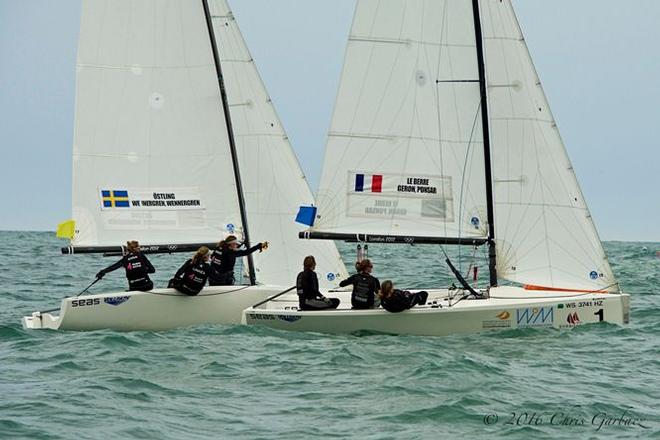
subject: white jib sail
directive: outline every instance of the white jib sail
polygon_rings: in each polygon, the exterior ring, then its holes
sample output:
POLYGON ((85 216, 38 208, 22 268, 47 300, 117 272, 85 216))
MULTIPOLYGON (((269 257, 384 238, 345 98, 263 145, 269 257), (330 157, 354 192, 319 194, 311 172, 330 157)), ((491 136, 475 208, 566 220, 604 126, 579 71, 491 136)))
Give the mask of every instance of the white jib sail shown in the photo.
POLYGON ((337 233, 435 237, 487 237, 484 165, 478 68, 471 2, 448 0, 387 1, 359 0, 349 38, 339 90, 327 144, 318 200, 320 218, 312 230, 337 233))
POLYGON ((187 243, 217 241, 229 230, 242 230, 227 132, 209 35, 201 2, 170 0, 84 0, 82 9, 77 68, 77 83, 73 163, 73 211, 77 232, 72 241, 73 245, 120 245, 129 239, 138 239, 142 244, 187 243))
POLYGON ((232 13, 225 0, 210 0, 210 5, 219 55, 226 86, 242 179, 250 234, 252 242, 269 240, 270 244, 268 251, 254 256, 258 280, 262 283, 281 285, 292 285, 296 275, 302 268, 304 256, 312 255, 316 258, 320 284, 324 287, 336 286, 336 280, 347 277, 346 270, 334 242, 301 240, 297 236, 301 226, 294 221, 299 206, 313 204, 314 200, 307 181, 293 152, 292 148, 232 13))
POLYGON ((594 290, 598 289, 619 290, 615 280, 542 88, 530 56, 510 0, 481 0, 481 11, 485 44, 493 166, 498 272, 499 276, 516 282, 557 288, 594 290))

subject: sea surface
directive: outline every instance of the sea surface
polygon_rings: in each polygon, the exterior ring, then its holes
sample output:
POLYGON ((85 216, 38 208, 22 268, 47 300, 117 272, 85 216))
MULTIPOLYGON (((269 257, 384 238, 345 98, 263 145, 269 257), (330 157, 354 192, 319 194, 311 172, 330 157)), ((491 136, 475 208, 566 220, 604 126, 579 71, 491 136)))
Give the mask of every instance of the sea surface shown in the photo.
MULTIPOLYGON (((572 330, 521 329, 466 336, 422 337, 370 334, 330 335, 286 332, 247 326, 202 326, 163 332, 63 332, 22 330, 20 318, 34 311, 57 307, 61 298, 78 293, 92 281, 95 273, 113 261, 97 256, 63 256, 58 253, 62 242, 45 232, 0 232, 0 439, 307 439, 316 437, 374 439, 503 438, 515 439, 544 438, 660 438, 660 258, 656 258, 659 243, 608 242, 604 244, 624 291, 632 295, 631 324, 622 327, 605 323, 579 327, 572 330)), ((375 276, 396 279, 398 285, 447 287, 451 282, 437 248, 421 246, 371 246, 370 256, 375 262, 375 276)), ((151 260, 157 268, 156 285, 163 285, 186 256, 152 256, 151 260)), ((126 288, 121 270, 105 277, 92 291, 99 292, 126 288)), ((354 247, 340 244, 346 262, 354 261, 354 247)), ((472 255, 464 250, 460 261, 466 269, 472 255)))

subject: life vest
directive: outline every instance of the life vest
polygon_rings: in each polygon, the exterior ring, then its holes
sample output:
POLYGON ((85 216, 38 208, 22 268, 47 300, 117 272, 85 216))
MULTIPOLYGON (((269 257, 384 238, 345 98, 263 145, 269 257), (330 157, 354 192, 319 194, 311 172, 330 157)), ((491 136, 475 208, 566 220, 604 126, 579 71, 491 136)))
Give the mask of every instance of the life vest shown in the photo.
POLYGON ((373 305, 374 301, 374 295, 375 291, 374 284, 372 277, 368 275, 362 274, 357 274, 355 283, 353 289, 352 296, 352 300, 358 303, 362 303, 366 305, 373 305))
POLYGON ((395 313, 401 312, 410 308, 411 308, 411 303, 409 295, 409 292, 405 292, 398 289, 395 289, 390 297, 382 300, 382 306, 390 312, 395 313))
POLYGON ((296 283, 296 287, 298 296, 302 299, 314 299, 318 297, 319 292, 319 288, 318 279, 314 271, 308 270, 304 270, 298 274, 296 283))
POLYGON ((296 284, 296 288, 297 294, 300 298, 302 301, 304 298, 304 289, 303 282, 304 272, 300 272, 297 276, 296 284))
POLYGON ((151 282, 151 281, 148 275, 148 270, 140 254, 130 253, 124 257, 123 266, 125 269, 130 289, 143 286, 151 282))
POLYGON ((219 270, 222 264, 222 251, 219 249, 215 249, 212 253, 210 259, 210 263, 212 268, 216 270, 219 270))
POLYGON ((201 262, 196 264, 190 264, 185 271, 181 280, 181 287, 190 292, 195 293, 199 293, 205 285, 208 277, 210 267, 206 262, 201 262))

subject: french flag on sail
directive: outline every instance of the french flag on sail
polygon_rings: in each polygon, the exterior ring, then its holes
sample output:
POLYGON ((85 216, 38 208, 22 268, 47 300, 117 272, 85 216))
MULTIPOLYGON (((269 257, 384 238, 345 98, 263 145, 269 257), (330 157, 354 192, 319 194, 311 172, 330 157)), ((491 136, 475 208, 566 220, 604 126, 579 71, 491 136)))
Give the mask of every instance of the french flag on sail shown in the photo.
POLYGON ((356 174, 355 179, 355 192, 363 192, 368 191, 376 193, 382 193, 382 185, 383 175, 374 175, 356 174), (365 181, 367 182, 365 187, 365 181))

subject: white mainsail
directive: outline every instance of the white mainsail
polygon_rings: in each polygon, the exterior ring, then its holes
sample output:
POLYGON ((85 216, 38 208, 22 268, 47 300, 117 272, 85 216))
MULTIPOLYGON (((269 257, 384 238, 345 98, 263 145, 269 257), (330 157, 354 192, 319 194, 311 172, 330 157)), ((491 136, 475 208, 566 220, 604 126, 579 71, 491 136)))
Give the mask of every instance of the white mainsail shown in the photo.
POLYGON ((362 0, 358 3, 348 43, 338 96, 329 135, 318 197, 319 218, 313 230, 332 233, 430 237, 487 237, 483 143, 475 36, 471 23, 472 11, 470 2, 441 0, 399 1, 362 0))
POLYGON ((241 230, 241 222, 223 109, 208 31, 201 2, 172 0, 95 0, 82 2, 81 31, 79 40, 73 161, 73 211, 77 232, 72 241, 72 245, 85 246, 121 245, 128 239, 136 239, 145 244, 217 242, 226 230, 241 230))
POLYGON ((489 107, 494 183, 495 219, 498 275, 510 281, 557 288, 619 291, 604 251, 533 64, 510 0, 481 0, 481 7, 487 70, 489 107))
POLYGON ((532 63, 510 0, 358 0, 325 156, 325 161, 318 198, 320 218, 310 232, 352 234, 478 238, 488 237, 486 181, 474 4, 480 5, 489 111, 490 147, 498 276, 513 282, 559 289, 618 290, 616 283, 532 63))
MULTIPOLYGON (((77 231, 72 240, 73 246, 119 246, 129 239, 137 239, 145 245, 216 242, 229 233, 243 233, 228 134, 210 38, 202 1, 151 0, 143 2, 94 0, 83 2, 78 62, 74 159, 73 212, 77 231)), ((305 255, 316 255, 322 286, 333 286, 335 279, 346 277, 346 271, 334 243, 298 241, 294 218, 299 204, 313 204, 312 195, 240 32, 225 0, 210 0, 209 5, 228 98, 248 221, 252 242, 270 240, 271 246, 267 253, 255 256, 255 269, 259 283, 291 285, 305 255)))
POLYGON ((258 281, 266 284, 287 285, 292 284, 305 256, 315 255, 321 287, 337 286, 335 279, 344 278, 348 275, 334 243, 323 241, 304 241, 298 239, 299 225, 293 221, 300 204, 309 205, 314 203, 313 196, 288 139, 229 6, 225 0, 211 0, 209 4, 213 20, 216 40, 226 86, 240 167, 250 234, 253 242, 268 240, 270 244, 268 252, 254 255, 258 281))

